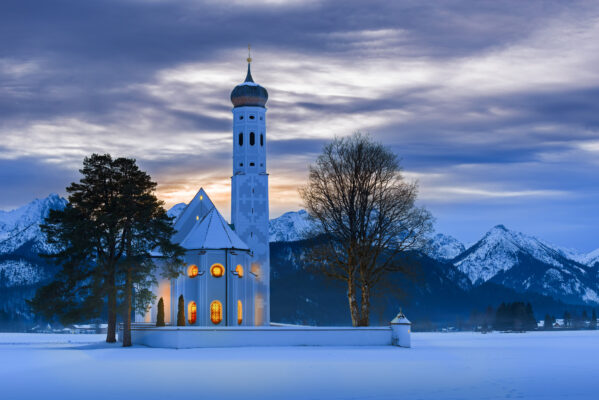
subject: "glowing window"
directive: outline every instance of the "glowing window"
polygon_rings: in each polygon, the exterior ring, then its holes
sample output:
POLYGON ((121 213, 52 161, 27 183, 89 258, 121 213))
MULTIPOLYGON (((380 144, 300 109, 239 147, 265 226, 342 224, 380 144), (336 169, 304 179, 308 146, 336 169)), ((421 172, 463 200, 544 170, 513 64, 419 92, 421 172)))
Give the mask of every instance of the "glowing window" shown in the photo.
POLYGON ((195 324, 197 317, 197 308, 196 303, 192 301, 188 305, 188 320, 189 324, 195 324))
POLYGON ((235 271, 240 278, 243 277, 244 271, 243 267, 241 265, 237 265, 235 271))
POLYGON ((254 132, 250 132, 249 144, 252 146, 254 146, 255 142, 255 134, 254 132))
POLYGON ((243 133, 239 133, 238 138, 239 147, 240 146, 244 145, 243 144, 243 133))
POLYGON ((242 325, 241 324, 243 320, 243 313, 242 304, 241 300, 238 300, 237 305, 237 319, 238 325, 242 325))
POLYGON ((223 276, 225 271, 224 267, 220 264, 215 264, 211 266, 210 271, 210 272, 213 277, 221 277, 223 276))
POLYGON ((222 303, 216 300, 210 304, 210 314, 211 322, 214 324, 219 324, 222 320, 222 303))
POLYGON ((188 275, 190 278, 194 278, 194 277, 198 276, 198 267, 195 265, 190 265, 188 269, 188 275))

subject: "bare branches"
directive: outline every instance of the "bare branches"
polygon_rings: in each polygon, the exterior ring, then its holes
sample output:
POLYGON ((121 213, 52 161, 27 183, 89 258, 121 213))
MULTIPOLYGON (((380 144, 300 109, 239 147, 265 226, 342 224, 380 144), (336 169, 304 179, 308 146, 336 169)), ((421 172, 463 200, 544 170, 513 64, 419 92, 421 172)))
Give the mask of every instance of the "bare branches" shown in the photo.
POLYGON ((418 193, 418 184, 404 180, 397 156, 389 150, 369 137, 358 132, 349 137, 335 139, 324 147, 323 152, 309 170, 308 183, 299 191, 309 215, 316 221, 314 235, 323 235, 327 240, 313 248, 309 258, 326 276, 348 282, 348 298, 353 325, 368 325, 368 318, 371 289, 390 271, 406 271, 406 266, 400 261, 402 253, 421 248, 432 228, 432 218, 429 212, 415 205, 418 193))

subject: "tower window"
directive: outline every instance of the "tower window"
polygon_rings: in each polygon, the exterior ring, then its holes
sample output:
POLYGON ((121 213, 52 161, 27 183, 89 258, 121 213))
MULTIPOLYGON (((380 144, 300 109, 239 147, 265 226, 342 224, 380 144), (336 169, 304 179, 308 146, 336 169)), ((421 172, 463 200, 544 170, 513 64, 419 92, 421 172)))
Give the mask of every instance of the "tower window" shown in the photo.
POLYGON ((243 313, 242 304, 241 300, 238 300, 237 305, 237 319, 238 325, 241 325, 243 320, 243 313))
POLYGON ((249 117, 252 121, 253 119, 254 121, 255 117, 254 115, 250 115, 249 117))
POLYGON ((242 116, 244 115, 240 115, 239 118, 239 120, 243 120, 244 117, 242 116))
POLYGON ((239 163, 239 166, 242 167, 243 167, 243 163, 239 163))
POLYGON ((243 144, 243 133, 239 133, 238 138, 239 146, 242 146, 243 144))
POLYGON ((197 319, 197 307, 195 302, 191 301, 188 305, 188 321, 190 325, 195 323, 197 319))
POLYGON ((214 277, 218 278, 223 276, 224 274, 224 267, 220 264, 215 264, 211 266, 210 271, 211 275, 214 277))
POLYGON ((260 120, 263 120, 263 118, 264 117, 260 116, 260 120))
POLYGON ((197 277, 198 275, 198 269, 197 265, 190 265, 188 269, 188 276, 191 278, 197 277))
POLYGON ((263 146, 264 144, 263 134, 261 134, 260 137, 260 146, 263 146))
POLYGON ((238 264, 236 267, 235 271, 239 278, 242 278, 244 274, 244 270, 242 266, 243 265, 238 264))
POLYGON ((222 304, 220 301, 216 300, 210 304, 210 314, 211 322, 216 325, 220 323, 222 320, 222 315, 223 313, 222 308, 222 304))
POLYGON ((255 166, 255 164, 256 163, 252 162, 250 164, 251 167, 255 166))
POLYGON ((254 132, 250 132, 250 135, 249 142, 251 146, 254 146, 255 142, 255 134, 254 132))

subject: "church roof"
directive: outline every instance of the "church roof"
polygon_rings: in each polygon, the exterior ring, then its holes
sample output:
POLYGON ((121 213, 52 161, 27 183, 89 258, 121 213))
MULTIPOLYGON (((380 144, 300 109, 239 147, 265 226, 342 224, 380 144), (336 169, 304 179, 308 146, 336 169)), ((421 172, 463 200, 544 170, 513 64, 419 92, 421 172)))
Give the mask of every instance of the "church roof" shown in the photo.
POLYGON ((192 228, 210 212, 215 207, 207 194, 202 187, 194 197, 178 216, 174 223, 174 228, 176 232, 172 238, 173 243, 181 243, 188 235, 192 228))
POLYGON ((251 73, 249 61, 248 64, 248 69, 245 81, 234 88, 230 97, 235 108, 245 106, 265 107, 265 105, 268 99, 268 93, 266 89, 254 82, 251 73))
POLYGON ((190 249, 226 249, 249 250, 249 248, 229 226, 217 209, 214 206, 203 218, 197 221, 184 239, 180 244, 183 248, 190 249))

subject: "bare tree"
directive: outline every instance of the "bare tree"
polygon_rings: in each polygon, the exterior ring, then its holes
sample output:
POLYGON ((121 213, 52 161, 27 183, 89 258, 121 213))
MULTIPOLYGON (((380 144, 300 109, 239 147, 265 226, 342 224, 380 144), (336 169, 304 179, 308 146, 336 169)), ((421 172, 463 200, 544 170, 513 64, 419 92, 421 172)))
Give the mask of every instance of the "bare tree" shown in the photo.
POLYGON ((308 183, 300 189, 300 195, 309 214, 315 221, 313 235, 321 235, 324 239, 311 249, 309 256, 312 265, 329 277, 346 282, 349 307, 353 326, 369 326, 369 320, 371 292, 390 271, 406 272, 410 267, 405 258, 406 252, 420 248, 426 244, 428 234, 432 231, 432 216, 428 211, 415 205, 418 192, 417 182, 408 182, 403 178, 399 161, 394 153, 368 136, 358 132, 349 137, 336 138, 324 147, 323 152, 309 170, 308 183))

